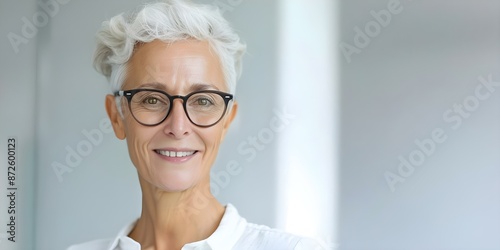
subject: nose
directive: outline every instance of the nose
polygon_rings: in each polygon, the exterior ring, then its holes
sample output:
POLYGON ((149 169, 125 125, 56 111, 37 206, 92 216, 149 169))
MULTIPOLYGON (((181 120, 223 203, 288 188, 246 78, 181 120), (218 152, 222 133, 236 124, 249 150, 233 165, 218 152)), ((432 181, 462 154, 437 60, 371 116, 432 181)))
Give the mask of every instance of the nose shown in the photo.
POLYGON ((174 138, 179 139, 183 138, 190 134, 191 130, 191 123, 188 118, 183 106, 183 101, 179 99, 173 100, 171 109, 169 114, 165 121, 164 129, 164 133, 174 138))

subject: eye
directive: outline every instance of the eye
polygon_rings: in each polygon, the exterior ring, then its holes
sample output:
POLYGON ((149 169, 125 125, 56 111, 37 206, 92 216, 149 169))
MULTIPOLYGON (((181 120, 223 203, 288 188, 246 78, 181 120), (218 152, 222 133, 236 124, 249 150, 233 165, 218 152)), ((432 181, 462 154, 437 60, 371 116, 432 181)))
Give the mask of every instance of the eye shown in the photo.
POLYGON ((201 106, 205 106, 213 104, 214 103, 210 102, 212 101, 207 98, 200 97, 200 99, 199 97, 196 101, 196 104, 201 106))
POLYGON ((144 103, 151 105, 154 105, 158 103, 158 99, 154 97, 147 97, 144 101, 144 103))

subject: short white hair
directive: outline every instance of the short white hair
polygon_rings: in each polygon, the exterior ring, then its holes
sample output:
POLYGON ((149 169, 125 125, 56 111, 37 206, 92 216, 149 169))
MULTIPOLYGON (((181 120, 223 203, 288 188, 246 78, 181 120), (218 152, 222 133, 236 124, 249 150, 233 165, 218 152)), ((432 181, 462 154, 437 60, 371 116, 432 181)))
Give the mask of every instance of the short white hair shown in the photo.
POLYGON ((171 43, 182 40, 193 39, 208 42, 211 48, 219 58, 227 87, 230 93, 234 95, 236 88, 236 83, 241 74, 242 66, 242 57, 247 47, 239 41, 240 39, 216 6, 197 4, 184 0, 167 0, 160 2, 146 4, 137 11, 128 14, 122 13, 104 22, 97 34, 97 46, 94 56, 94 68, 106 77, 110 83, 112 92, 121 90, 127 71, 127 63, 133 54, 136 43, 147 43, 157 39, 167 43, 171 43))

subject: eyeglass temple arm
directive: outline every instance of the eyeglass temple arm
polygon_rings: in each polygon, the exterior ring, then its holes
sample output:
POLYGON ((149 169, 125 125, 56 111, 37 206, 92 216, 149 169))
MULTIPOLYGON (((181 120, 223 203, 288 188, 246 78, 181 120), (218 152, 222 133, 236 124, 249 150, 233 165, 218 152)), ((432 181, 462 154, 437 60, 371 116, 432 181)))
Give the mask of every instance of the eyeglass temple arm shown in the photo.
POLYGON ((130 92, 126 92, 122 90, 114 92, 114 96, 130 96, 131 94, 130 92))

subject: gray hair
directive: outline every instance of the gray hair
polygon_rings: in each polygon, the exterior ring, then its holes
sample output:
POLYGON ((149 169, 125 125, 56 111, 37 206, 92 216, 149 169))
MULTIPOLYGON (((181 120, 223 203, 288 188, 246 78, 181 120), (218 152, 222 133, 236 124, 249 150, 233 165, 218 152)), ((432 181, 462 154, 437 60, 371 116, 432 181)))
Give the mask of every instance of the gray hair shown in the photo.
POLYGON ((220 61, 226 84, 230 93, 235 94, 236 83, 241 74, 242 62, 242 57, 247 47, 240 42, 240 38, 233 30, 227 21, 223 17, 217 7, 210 5, 195 4, 187 1, 177 0, 164 0, 166 1, 147 4, 137 11, 129 14, 120 14, 103 23, 101 28, 97 34, 97 46, 94 56, 94 68, 106 77, 110 83, 112 92, 120 90, 126 77, 127 69, 127 63, 133 54, 135 45, 139 43, 147 43, 157 39, 167 43, 189 39, 194 39, 208 42, 220 61))

